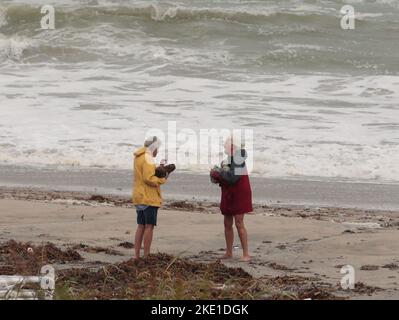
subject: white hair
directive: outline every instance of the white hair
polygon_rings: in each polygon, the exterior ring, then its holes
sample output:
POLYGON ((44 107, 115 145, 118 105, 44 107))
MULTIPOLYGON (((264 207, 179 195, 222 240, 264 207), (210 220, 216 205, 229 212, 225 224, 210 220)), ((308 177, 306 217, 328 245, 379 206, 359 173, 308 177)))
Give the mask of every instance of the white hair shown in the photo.
POLYGON ((152 151, 158 150, 161 145, 161 142, 159 138, 156 136, 152 136, 147 138, 146 139, 143 145, 152 151))
POLYGON ((237 149, 241 149, 245 147, 245 141, 243 140, 242 139, 240 134, 236 134, 232 133, 234 134, 229 135, 225 141, 226 143, 228 142, 237 149))

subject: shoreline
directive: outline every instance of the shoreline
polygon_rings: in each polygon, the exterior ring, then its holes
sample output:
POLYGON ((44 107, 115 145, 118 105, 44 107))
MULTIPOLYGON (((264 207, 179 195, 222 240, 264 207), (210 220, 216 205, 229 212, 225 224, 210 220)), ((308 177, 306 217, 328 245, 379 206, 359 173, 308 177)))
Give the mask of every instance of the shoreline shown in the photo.
MULTIPOLYGON (((32 187, 8 187, 0 186, 0 200, 12 200, 29 201, 70 205, 88 206, 94 207, 98 206, 128 208, 135 209, 130 196, 97 192, 83 191, 49 190, 44 188, 32 187)), ((345 207, 315 206, 288 204, 279 203, 275 204, 253 203, 253 212, 248 215, 255 215, 260 214, 268 216, 277 216, 310 218, 318 220, 324 220, 334 218, 343 218, 355 220, 379 220, 385 223, 388 222, 380 217, 386 217, 390 220, 398 218, 399 222, 399 210, 366 209, 345 207)), ((214 201, 211 199, 199 199, 191 196, 189 199, 180 199, 176 198, 166 199, 165 198, 161 209, 165 210, 188 211, 192 211, 204 213, 220 214, 219 205, 219 201, 214 201)))
MULTIPOLYGON (((399 185, 393 184, 380 184, 353 182, 321 181, 250 177, 253 191, 254 204, 320 207, 345 208, 355 208, 369 210, 382 210, 399 211, 399 185)), ((80 169, 58 170, 51 168, 38 168, 0 165, 0 187, 10 188, 33 188, 37 189, 94 193, 105 195, 130 196, 132 188, 132 170, 80 169)), ((211 185, 207 175, 201 175, 181 173, 173 173, 169 179, 168 183, 161 188, 166 200, 174 200, 219 201, 220 191, 216 185, 211 185)))

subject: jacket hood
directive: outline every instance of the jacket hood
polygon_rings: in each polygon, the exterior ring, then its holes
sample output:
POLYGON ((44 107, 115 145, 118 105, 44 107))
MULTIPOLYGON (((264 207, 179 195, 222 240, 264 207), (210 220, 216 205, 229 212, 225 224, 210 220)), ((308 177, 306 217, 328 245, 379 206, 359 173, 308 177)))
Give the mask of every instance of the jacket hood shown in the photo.
POLYGON ((234 156, 235 157, 240 157, 245 160, 246 160, 248 156, 246 150, 244 149, 239 149, 241 150, 237 150, 234 156))
POLYGON ((142 147, 140 148, 134 152, 134 156, 137 157, 143 155, 145 152, 146 154, 146 149, 147 149, 146 147, 142 147))
POLYGON ((239 167, 244 167, 245 165, 245 161, 247 158, 247 153, 245 149, 239 149, 238 151, 237 149, 233 157, 229 157, 229 163, 235 163, 233 164, 239 167))

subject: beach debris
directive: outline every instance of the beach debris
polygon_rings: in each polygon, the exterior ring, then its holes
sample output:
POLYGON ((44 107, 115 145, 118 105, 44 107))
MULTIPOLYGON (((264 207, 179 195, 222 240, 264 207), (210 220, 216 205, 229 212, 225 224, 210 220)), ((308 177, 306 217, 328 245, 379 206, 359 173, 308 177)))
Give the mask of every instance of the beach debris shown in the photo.
POLYGON ((92 201, 93 201, 101 203, 107 202, 107 199, 104 197, 100 195, 93 195, 87 200, 92 201))
POLYGON ((47 237, 50 235, 48 234, 39 234, 38 237, 43 238, 43 237, 47 237))
POLYGON ((149 297, 156 299, 263 299, 338 299, 332 293, 334 289, 331 285, 323 284, 312 279, 299 277, 255 278, 240 268, 228 268, 218 261, 209 264, 190 261, 185 258, 179 258, 159 253, 140 260, 130 260, 117 264, 105 266, 97 270, 77 268, 68 270, 62 270, 59 275, 58 282, 70 283, 72 292, 81 299, 145 299, 149 297))
POLYGON ((269 278, 269 282, 274 290, 278 290, 277 293, 270 295, 268 299, 278 300, 289 299, 296 299, 303 300, 307 299, 318 300, 335 300, 344 299, 343 297, 339 297, 334 295, 334 288, 330 284, 322 282, 318 278, 302 277, 294 275, 284 275, 273 278, 269 278))
POLYGON ((219 254, 215 252, 210 250, 206 250, 208 251, 201 251, 197 254, 202 255, 215 255, 219 254))
POLYGON ((394 263, 389 263, 391 264, 387 264, 381 267, 383 268, 391 270, 397 270, 399 269, 399 265, 394 263))
POLYGON ((115 250, 98 246, 92 247, 81 243, 72 247, 75 250, 80 250, 89 253, 103 253, 109 255, 119 256, 123 256, 124 254, 115 250))
POLYGON ((58 275, 58 282, 63 283, 70 283, 71 289, 79 298, 92 299, 130 299, 161 298, 171 299, 186 298, 197 299, 202 297, 215 299, 234 298, 249 298, 261 293, 260 287, 252 283, 255 279, 241 268, 228 268, 218 261, 208 264, 195 262, 165 254, 158 253, 145 259, 136 260, 132 259, 118 264, 105 265, 97 270, 86 268, 77 268, 66 270, 61 270, 58 275))
MULTIPOLYGON (((335 287, 321 282, 317 279, 294 276, 265 277, 255 278, 241 268, 229 268, 219 261, 209 263, 197 262, 184 258, 158 253, 144 259, 136 260, 131 259, 124 262, 112 264, 102 262, 79 264, 77 268, 73 264, 57 270, 57 278, 55 300, 59 291, 63 294, 60 298, 77 299, 215 299, 338 299, 334 294, 335 287)), ((80 261, 82 257, 72 249, 62 250, 49 243, 39 246, 35 246, 29 243, 20 243, 12 241, 0 245, 0 274, 9 275, 17 274, 22 275, 36 274, 44 264, 80 261), (26 253, 29 246, 35 250, 33 255, 26 253)), ((80 249, 90 248, 84 244, 74 246, 80 249)))
POLYGON ((213 288, 217 290, 230 290, 234 288, 236 286, 232 285, 227 285, 224 283, 222 284, 216 284, 213 288))
POLYGON ((369 271, 374 271, 379 269, 379 267, 375 265, 364 265, 360 267, 360 270, 369 271))
POLYGON ((190 210, 199 209, 192 203, 190 203, 186 201, 173 201, 171 202, 166 204, 165 207, 171 209, 186 210, 190 210))
POLYGON ((310 216, 308 213, 299 213, 296 215, 302 218, 306 218, 310 216))
POLYGON ((133 243, 129 242, 122 242, 117 245, 120 247, 122 247, 127 249, 131 249, 135 247, 133 243))
POLYGON ((369 296, 371 296, 374 292, 383 290, 381 288, 367 285, 365 283, 361 282, 356 282, 353 290, 352 291, 359 294, 365 294, 369 296))
POLYGON ((349 227, 353 227, 371 229, 376 229, 381 228, 381 225, 379 223, 373 222, 342 222, 342 224, 349 227))
POLYGON ((34 245, 30 243, 22 243, 12 240, 0 244, 0 274, 5 275, 10 275, 17 274, 24 275, 37 273, 44 264, 62 264, 84 260, 79 253, 69 248, 65 250, 61 250, 51 243, 47 243, 40 245, 34 245))
POLYGON ((275 270, 292 271, 295 269, 292 269, 284 265, 279 264, 275 262, 273 262, 268 264, 269 266, 270 267, 275 270))

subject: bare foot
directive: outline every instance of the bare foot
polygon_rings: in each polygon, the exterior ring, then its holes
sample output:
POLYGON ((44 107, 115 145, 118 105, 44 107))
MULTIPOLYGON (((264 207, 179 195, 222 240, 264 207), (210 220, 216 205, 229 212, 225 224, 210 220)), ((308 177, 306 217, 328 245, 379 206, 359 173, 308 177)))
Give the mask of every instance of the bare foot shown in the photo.
POLYGON ((221 260, 225 260, 232 259, 233 258, 232 254, 225 254, 221 257, 220 258, 221 260))
POLYGON ((244 256, 240 258, 240 261, 243 262, 250 262, 251 261, 251 257, 249 256, 244 256))
POLYGON ((140 257, 135 257, 137 256, 133 257, 133 261, 136 261, 140 260, 140 257))

